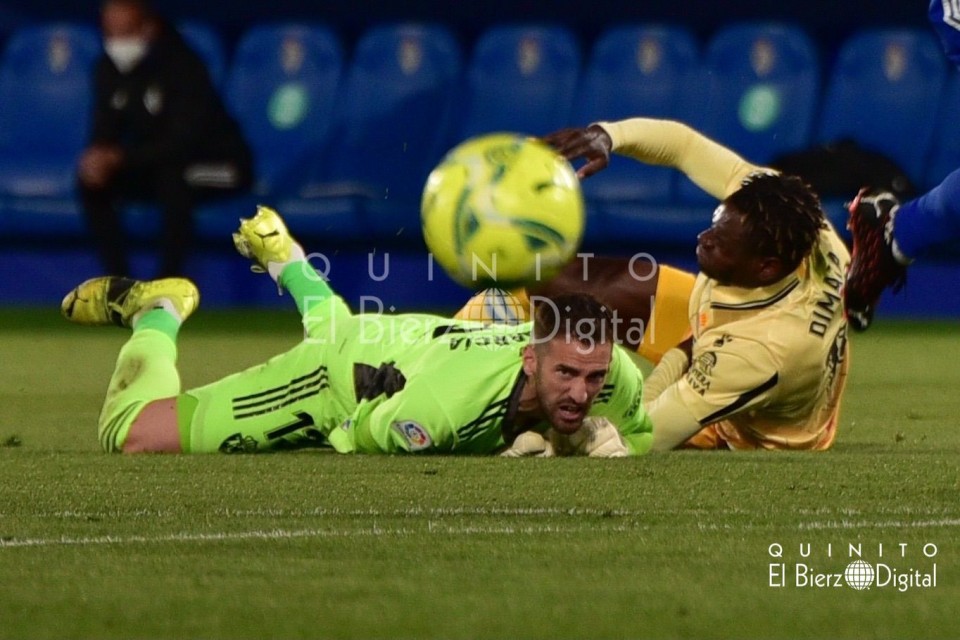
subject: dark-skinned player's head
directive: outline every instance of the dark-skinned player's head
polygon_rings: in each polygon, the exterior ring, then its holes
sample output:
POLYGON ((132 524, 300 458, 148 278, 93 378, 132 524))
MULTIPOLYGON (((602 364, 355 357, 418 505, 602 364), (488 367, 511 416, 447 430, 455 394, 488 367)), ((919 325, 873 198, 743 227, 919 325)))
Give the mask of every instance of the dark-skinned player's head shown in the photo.
POLYGON ((826 223, 819 199, 809 186, 796 176, 766 173, 753 173, 743 181, 740 188, 724 200, 714 214, 713 225, 698 236, 697 256, 702 272, 724 284, 745 287, 764 286, 777 281, 796 269, 813 248, 826 223))

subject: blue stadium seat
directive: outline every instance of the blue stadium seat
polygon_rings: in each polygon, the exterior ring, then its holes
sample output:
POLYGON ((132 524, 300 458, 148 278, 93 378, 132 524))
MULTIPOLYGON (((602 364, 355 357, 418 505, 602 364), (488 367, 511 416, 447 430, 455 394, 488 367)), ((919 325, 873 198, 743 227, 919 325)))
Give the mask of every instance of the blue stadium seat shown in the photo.
POLYGON ((540 135, 571 124, 573 97, 582 61, 579 44, 571 32, 560 26, 541 24, 504 25, 491 28, 482 34, 476 43, 466 73, 466 87, 458 107, 464 111, 453 143, 481 133, 504 131, 540 135))
POLYGON ((827 142, 850 137, 866 148, 883 153, 899 164, 916 186, 926 184, 923 173, 932 142, 938 106, 947 76, 945 58, 933 34, 924 29, 869 29, 857 33, 843 44, 831 73, 817 135, 818 141, 827 142))
MULTIPOLYGON (((704 60, 705 90, 702 96, 691 96, 691 102, 699 106, 691 121, 696 128, 756 164, 766 164, 782 153, 808 147, 811 142, 814 120, 819 101, 820 81, 819 61, 815 45, 799 27, 776 23, 742 23, 719 30, 709 41, 704 60)), ((710 202, 711 198, 686 178, 680 180, 680 199, 685 202, 710 202)))
POLYGON ((219 32, 207 23, 190 20, 176 24, 176 28, 188 44, 201 58, 205 63, 214 85, 218 88, 222 87, 226 73, 227 59, 225 44, 219 32))
POLYGON ((960 109, 960 73, 952 71, 949 75, 940 104, 934 132, 932 148, 924 176, 925 180, 920 186, 925 190, 937 185, 950 173, 960 167, 960 127, 957 126, 956 115, 960 109))
POLYGON ((74 237, 84 232, 84 226, 74 198, 75 164, 87 138, 92 96, 92 65, 101 52, 99 34, 90 26, 61 23, 24 27, 13 34, 0 61, 0 197, 3 204, 6 231, 26 237, 74 237))
POLYGON ((21 29, 13 35, 0 62, 0 141, 0 193, 16 196, 63 196, 73 194, 75 160, 87 139, 92 95, 92 65, 102 50, 97 32, 89 27, 67 24, 55 24, 21 29))
POLYGON ((326 27, 306 24, 270 24, 251 28, 241 36, 228 72, 225 93, 228 106, 241 125, 254 153, 257 180, 254 191, 259 194, 270 194, 310 152, 326 143, 343 67, 342 46, 337 36, 326 27))
MULTIPOLYGON (((694 35, 682 27, 650 24, 614 27, 601 34, 594 44, 575 98, 573 120, 579 127, 599 120, 618 120, 636 116, 687 119, 685 93, 694 82, 699 68, 699 51, 694 35)), ((673 199, 676 173, 673 169, 648 165, 614 155, 607 169, 582 182, 588 211, 586 242, 606 242, 633 233, 631 228, 641 213, 652 209, 633 206, 638 203, 667 203, 673 199)))
POLYGON ((452 100, 462 73, 462 57, 459 43, 448 29, 439 25, 405 23, 376 26, 364 33, 357 43, 341 95, 331 142, 325 153, 319 155, 309 176, 299 191, 303 201, 293 210, 315 208, 322 225, 350 231, 334 224, 336 201, 355 200, 361 208, 364 224, 363 233, 420 243, 419 202, 426 177, 445 151, 452 100))

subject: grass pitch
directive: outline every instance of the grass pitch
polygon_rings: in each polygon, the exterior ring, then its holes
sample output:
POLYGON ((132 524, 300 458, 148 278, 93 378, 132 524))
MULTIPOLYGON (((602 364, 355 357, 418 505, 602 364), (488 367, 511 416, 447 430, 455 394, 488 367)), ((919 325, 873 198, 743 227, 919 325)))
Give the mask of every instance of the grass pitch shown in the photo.
MULTIPOLYGON (((881 322, 867 334, 853 336, 853 364, 838 442, 823 454, 672 453, 627 460, 412 457, 348 457, 316 452, 247 456, 109 456, 98 451, 94 422, 124 331, 69 327, 52 311, 0 312, 0 638, 583 638, 688 637, 958 637, 957 603, 960 599, 960 426, 960 338, 955 324, 881 322), (870 588, 856 591, 842 573, 861 556, 875 572, 870 588)), ((295 313, 201 313, 182 331, 180 363, 185 387, 197 385, 265 359, 295 344, 301 335, 295 313)))

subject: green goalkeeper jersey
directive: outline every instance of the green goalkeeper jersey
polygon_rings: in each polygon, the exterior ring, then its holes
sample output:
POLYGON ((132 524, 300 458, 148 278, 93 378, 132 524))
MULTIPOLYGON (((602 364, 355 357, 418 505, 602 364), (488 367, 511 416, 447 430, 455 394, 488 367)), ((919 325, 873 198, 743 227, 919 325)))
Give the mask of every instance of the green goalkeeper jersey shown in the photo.
MULTIPOLYGON (((513 434, 513 421, 526 377, 522 371, 522 350, 529 341, 532 325, 483 325, 424 314, 351 314, 337 297, 313 308, 305 319, 307 338, 299 346, 259 366, 185 393, 190 435, 190 451, 250 451, 294 445, 323 437, 341 452, 378 453, 424 452, 491 454, 505 446, 504 433, 513 434)), ((651 424, 641 405, 642 374, 624 350, 615 347, 606 381, 589 414, 606 417, 619 426, 633 453, 645 453, 651 441, 651 424)), ((548 424, 533 428, 546 431, 548 424)))

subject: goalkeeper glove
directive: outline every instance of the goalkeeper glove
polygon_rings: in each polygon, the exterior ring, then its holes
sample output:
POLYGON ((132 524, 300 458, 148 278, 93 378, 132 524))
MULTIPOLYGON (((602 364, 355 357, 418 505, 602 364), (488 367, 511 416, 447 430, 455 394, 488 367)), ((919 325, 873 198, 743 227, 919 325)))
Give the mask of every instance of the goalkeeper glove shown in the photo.
POLYGON ((567 456, 575 455, 605 458, 624 457, 628 455, 627 445, 615 425, 606 418, 598 417, 589 417, 584 420, 580 429, 570 435, 558 433, 552 430, 548 433, 556 455, 567 456))
POLYGON ((527 431, 518 435, 511 446, 500 454, 502 457, 554 457, 554 452, 552 444, 537 432, 527 431))

